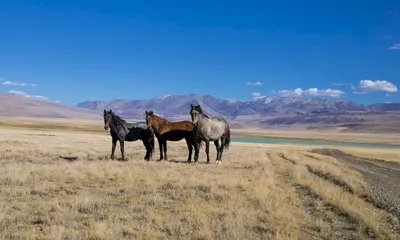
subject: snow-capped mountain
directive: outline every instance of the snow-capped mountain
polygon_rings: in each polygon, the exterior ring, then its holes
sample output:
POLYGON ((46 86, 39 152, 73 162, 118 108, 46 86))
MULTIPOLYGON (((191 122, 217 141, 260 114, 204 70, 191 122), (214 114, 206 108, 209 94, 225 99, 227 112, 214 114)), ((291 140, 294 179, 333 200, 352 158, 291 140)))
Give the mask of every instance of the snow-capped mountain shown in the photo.
POLYGON ((195 94, 181 95, 172 95, 168 94, 156 98, 145 100, 131 100, 127 99, 108 101, 88 101, 79 103, 76 107, 100 111, 104 109, 111 109, 123 117, 133 119, 143 119, 145 111, 153 111, 157 114, 164 117, 175 119, 175 118, 188 119, 189 117, 190 104, 200 104, 204 112, 210 116, 221 116, 232 121, 244 118, 260 122, 264 122, 270 124, 286 124, 316 122, 330 122, 337 123, 357 121, 364 121, 367 115, 376 115, 376 111, 385 111, 385 109, 395 109, 400 111, 400 104, 385 107, 385 103, 368 106, 349 101, 339 100, 330 100, 318 98, 284 97, 271 96, 259 98, 251 101, 225 100, 215 98, 209 95, 199 95, 195 94), (328 120, 328 116, 332 116, 328 120))

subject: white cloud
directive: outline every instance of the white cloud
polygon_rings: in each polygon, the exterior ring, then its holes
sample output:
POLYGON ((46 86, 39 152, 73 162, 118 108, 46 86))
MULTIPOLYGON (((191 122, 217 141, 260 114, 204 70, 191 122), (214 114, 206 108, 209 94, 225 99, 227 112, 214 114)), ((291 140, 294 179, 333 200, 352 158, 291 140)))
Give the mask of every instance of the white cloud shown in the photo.
POLYGON ((290 97, 288 96, 295 97, 301 97, 303 93, 303 90, 301 88, 297 88, 293 90, 280 90, 278 91, 278 95, 283 96, 290 97))
POLYGON ((12 81, 5 81, 1 83, 3 84, 1 85, 17 86, 28 87, 32 86, 36 86, 36 84, 28 83, 10 82, 12 81))
POLYGON ((378 80, 374 81, 370 80, 360 80, 360 81, 357 87, 352 87, 353 90, 360 90, 360 92, 365 92, 363 93, 372 92, 387 92, 391 93, 399 91, 398 90, 397 86, 392 83, 385 80, 378 80))
POLYGON ((251 94, 251 95, 254 101, 255 100, 261 98, 262 98, 265 96, 258 92, 254 92, 252 93, 251 94))
POLYGON ((300 97, 304 95, 313 96, 322 96, 339 97, 345 94, 343 91, 334 89, 325 89, 311 88, 304 90, 301 88, 297 88, 293 90, 282 90, 278 91, 278 95, 282 96, 291 97, 300 97))
POLYGON ((11 91, 8 91, 8 93, 17 95, 28 96, 24 91, 13 90, 9 90, 11 91))
POLYGON ((361 95, 362 94, 366 94, 366 92, 357 91, 353 91, 353 94, 361 95))
POLYGON ((45 100, 49 100, 49 99, 43 96, 31 95, 30 95, 23 91, 13 90, 8 91, 9 94, 12 94, 26 97, 31 98, 35 98, 45 100))
POLYGON ((351 83, 334 83, 331 85, 338 86, 351 86, 355 84, 351 83))
POLYGON ((248 82, 244 83, 247 85, 254 86, 261 86, 262 84, 263 83, 258 81, 256 82, 248 82))
POLYGON ((339 97, 345 94, 343 91, 334 89, 323 89, 311 88, 304 91, 304 95, 321 96, 339 97))
POLYGON ((395 44, 388 48, 391 50, 400 50, 400 43, 397 43, 395 44))

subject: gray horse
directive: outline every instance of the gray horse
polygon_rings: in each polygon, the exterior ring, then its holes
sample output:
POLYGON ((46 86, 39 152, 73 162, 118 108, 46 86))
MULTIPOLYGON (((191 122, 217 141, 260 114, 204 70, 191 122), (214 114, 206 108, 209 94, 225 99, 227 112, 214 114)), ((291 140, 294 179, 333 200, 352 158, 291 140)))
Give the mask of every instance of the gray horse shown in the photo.
POLYGON ((216 117, 210 118, 202 112, 200 105, 195 105, 191 104, 191 108, 190 113, 192 121, 193 126, 194 126, 193 130, 198 137, 206 143, 206 149, 205 149, 207 157, 207 164, 211 163, 210 162, 209 151, 210 140, 214 142, 217 151, 216 164, 222 163, 222 156, 223 150, 229 148, 230 138, 230 130, 229 126, 227 122, 224 118, 216 117), (219 139, 221 139, 221 147, 219 144, 219 139))
POLYGON ((115 114, 110 110, 108 111, 104 110, 104 129, 107 130, 110 128, 110 134, 112 138, 112 150, 110 158, 113 159, 117 141, 121 142, 120 143, 120 147, 122 158, 122 160, 125 160, 124 155, 124 141, 132 142, 134 141, 141 140, 146 149, 146 154, 144 158, 147 162, 151 158, 154 151, 154 133, 151 129, 147 129, 146 122, 129 123, 127 122, 119 116, 115 114))

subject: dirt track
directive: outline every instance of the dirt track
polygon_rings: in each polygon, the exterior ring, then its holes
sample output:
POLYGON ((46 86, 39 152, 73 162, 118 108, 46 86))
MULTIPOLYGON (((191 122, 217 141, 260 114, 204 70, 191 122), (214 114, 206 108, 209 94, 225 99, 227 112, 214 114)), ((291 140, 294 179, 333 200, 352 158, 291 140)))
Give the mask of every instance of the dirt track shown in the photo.
POLYGON ((374 192, 374 199, 370 199, 378 206, 387 210, 395 215, 400 219, 400 164, 372 160, 364 158, 353 156, 336 149, 314 149, 313 152, 334 157, 341 162, 362 173, 368 183, 372 185, 374 192))

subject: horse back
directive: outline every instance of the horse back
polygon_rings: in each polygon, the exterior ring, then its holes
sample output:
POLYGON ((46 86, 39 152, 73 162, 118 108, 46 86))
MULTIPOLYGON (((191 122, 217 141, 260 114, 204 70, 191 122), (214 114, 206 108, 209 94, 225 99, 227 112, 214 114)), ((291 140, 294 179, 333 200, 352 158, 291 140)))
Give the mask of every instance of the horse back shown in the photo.
POLYGON ((226 122, 226 120, 224 118, 220 117, 212 117, 211 120, 219 121, 222 122, 226 122))
POLYGON ((167 132, 174 131, 193 131, 193 127, 192 122, 188 121, 179 121, 175 122, 169 122, 169 123, 164 125, 159 133, 161 135, 167 132))

